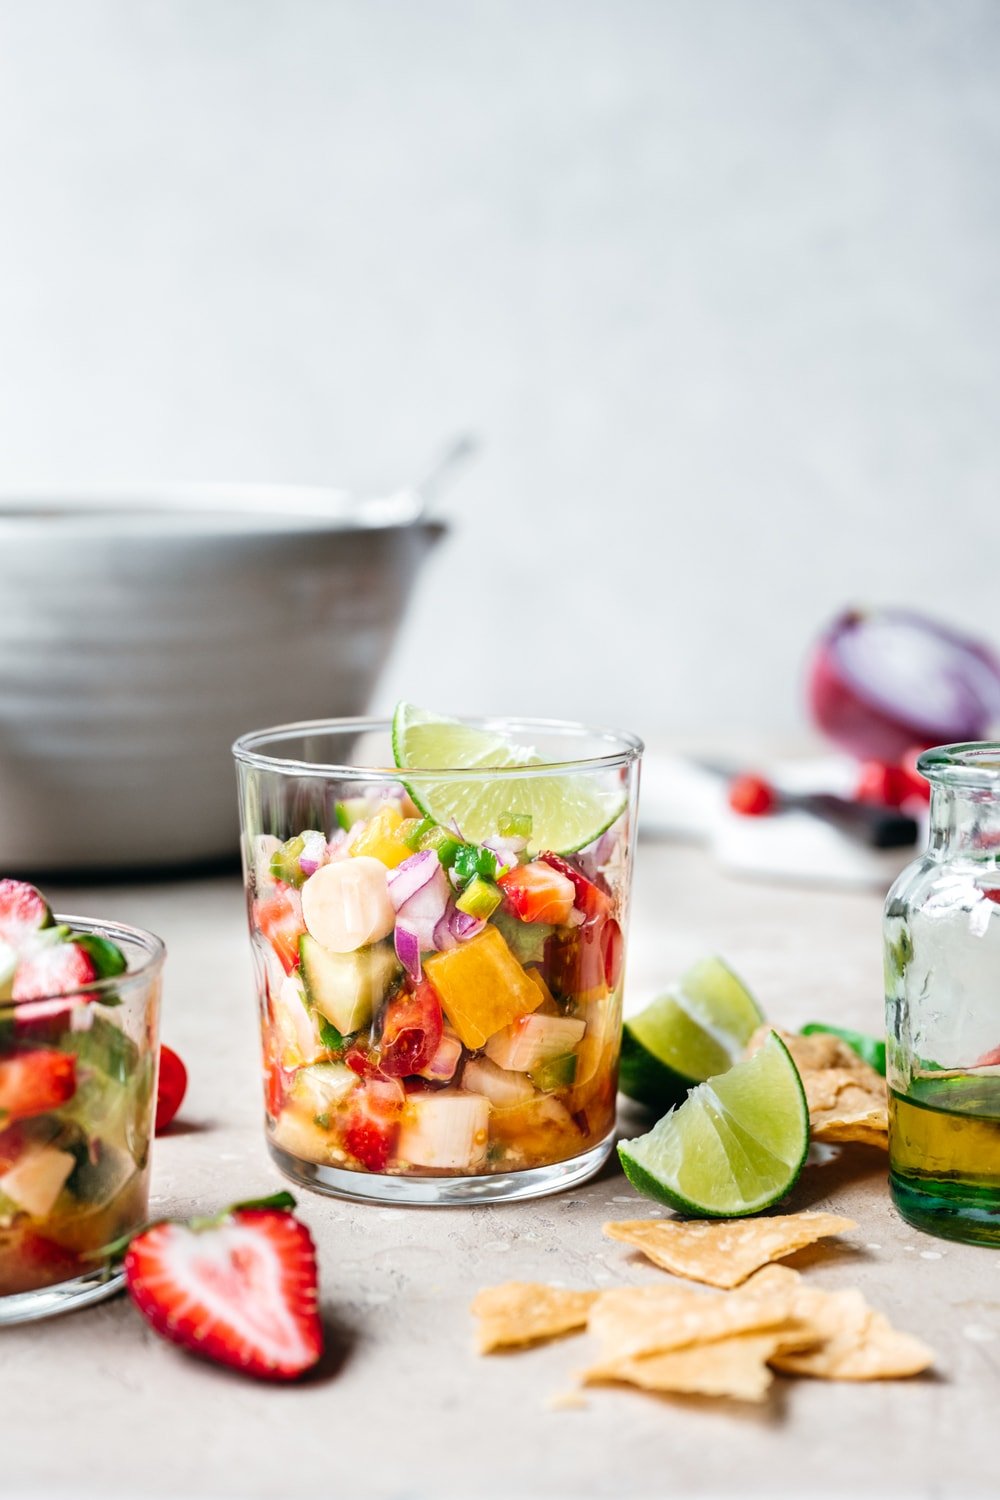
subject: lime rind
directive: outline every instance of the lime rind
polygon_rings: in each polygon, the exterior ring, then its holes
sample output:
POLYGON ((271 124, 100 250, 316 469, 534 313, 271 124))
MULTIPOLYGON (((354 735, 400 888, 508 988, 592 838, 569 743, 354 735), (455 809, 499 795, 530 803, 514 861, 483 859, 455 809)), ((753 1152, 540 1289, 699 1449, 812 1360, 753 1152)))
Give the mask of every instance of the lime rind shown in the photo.
MULTIPOLYGON (((465 838, 477 843, 497 835, 501 821, 513 814, 530 818, 532 830, 527 851, 531 855, 547 850, 562 854, 572 854, 597 840, 623 813, 628 801, 619 791, 597 786, 594 778, 575 771, 572 775, 537 775, 513 781, 501 775, 491 779, 460 780, 452 776, 437 782, 426 777, 402 779, 407 792, 421 813, 443 824, 457 824, 465 838)), ((497 735, 401 702, 397 705, 392 724, 392 748, 396 765, 402 770, 505 770, 545 764, 536 754, 497 735)))
POLYGON ((724 1074, 697 1085, 683 1104, 667 1113, 648 1134, 619 1144, 619 1155, 627 1177, 637 1190, 689 1216, 730 1218, 759 1213, 786 1196, 801 1172, 809 1147, 809 1114, 801 1079, 785 1044, 772 1032, 759 1051, 724 1074))
POLYGON ((640 1014, 627 1020, 623 1032, 620 1087, 628 1096, 652 1108, 663 1109, 683 1101, 690 1087, 726 1070, 738 1061, 747 1042, 765 1018, 744 984, 720 958, 712 957, 700 961, 687 971, 679 983, 651 1002, 640 1014))

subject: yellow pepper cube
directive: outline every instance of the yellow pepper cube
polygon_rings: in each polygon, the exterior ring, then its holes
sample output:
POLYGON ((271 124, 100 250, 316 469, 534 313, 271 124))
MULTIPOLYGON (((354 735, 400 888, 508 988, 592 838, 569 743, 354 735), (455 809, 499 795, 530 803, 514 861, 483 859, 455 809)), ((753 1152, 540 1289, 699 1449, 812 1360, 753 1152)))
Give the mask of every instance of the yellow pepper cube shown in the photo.
POLYGON ((389 868, 395 868, 413 853, 399 833, 403 820, 402 814, 396 806, 388 802, 369 821, 367 825, 351 844, 349 852, 353 856, 367 856, 376 858, 389 868))
POLYGON ((423 969, 439 998, 445 1015, 465 1046, 471 1049, 481 1048, 489 1038, 521 1016, 534 1012, 543 1002, 543 992, 529 977, 513 955, 496 926, 487 926, 481 934, 454 949, 424 958, 423 969))

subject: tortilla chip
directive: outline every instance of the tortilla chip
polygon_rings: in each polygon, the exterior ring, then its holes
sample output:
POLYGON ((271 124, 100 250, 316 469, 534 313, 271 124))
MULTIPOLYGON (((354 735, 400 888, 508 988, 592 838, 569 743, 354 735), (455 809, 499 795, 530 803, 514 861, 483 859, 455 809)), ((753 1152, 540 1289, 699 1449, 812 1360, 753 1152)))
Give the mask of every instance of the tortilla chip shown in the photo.
POLYGON ((893 1329, 887 1318, 870 1307, 858 1290, 829 1291, 806 1285, 796 1273, 785 1267, 769 1267, 756 1275, 744 1290, 753 1288, 769 1295, 789 1294, 795 1320, 814 1332, 818 1340, 813 1350, 776 1352, 771 1361, 774 1368, 786 1373, 825 1379, 862 1381, 913 1376, 932 1366, 933 1352, 916 1338, 893 1329))
POLYGON ((598 1292, 572 1290, 533 1283, 511 1282, 482 1290, 473 1301, 471 1311, 480 1319, 476 1344, 480 1353, 537 1343, 581 1329, 586 1326, 592 1305, 598 1296, 598 1292))
POLYGON ((767 1360, 773 1357, 781 1339, 773 1333, 756 1334, 752 1333, 640 1358, 624 1358, 591 1368, 582 1376, 586 1383, 624 1382, 654 1392, 695 1394, 758 1402, 765 1400, 773 1379, 767 1360))
POLYGON ((604 1223, 603 1232, 612 1239, 634 1246, 656 1265, 679 1276, 728 1290, 741 1284, 759 1268, 827 1236, 836 1235, 856 1227, 854 1221, 834 1214, 807 1211, 764 1218, 721 1221, 641 1220, 604 1223))
POLYGON ((601 1368, 609 1361, 660 1354, 691 1345, 712 1342, 742 1334, 783 1327, 791 1321, 793 1297, 787 1291, 747 1293, 746 1289, 730 1293, 708 1293, 665 1286, 618 1287, 601 1293, 590 1312, 588 1328, 603 1344, 601 1368))
MULTIPOLYGON (((779 1031, 800 1073, 809 1108, 811 1135, 814 1140, 838 1143, 861 1143, 887 1148, 888 1118, 885 1079, 839 1038, 825 1033, 805 1036, 779 1031)), ((756 1051, 772 1028, 763 1027, 753 1034, 747 1049, 748 1054, 756 1051)))

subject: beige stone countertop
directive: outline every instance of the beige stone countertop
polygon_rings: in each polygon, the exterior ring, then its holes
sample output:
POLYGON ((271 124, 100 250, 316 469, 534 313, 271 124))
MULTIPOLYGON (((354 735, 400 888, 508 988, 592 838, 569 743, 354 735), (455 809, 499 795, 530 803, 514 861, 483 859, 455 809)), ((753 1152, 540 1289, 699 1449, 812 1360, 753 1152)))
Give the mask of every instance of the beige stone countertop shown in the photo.
MULTIPOLYGON (((607 1388, 590 1390, 581 1409, 553 1410, 546 1405, 585 1361, 585 1341, 569 1339, 521 1354, 481 1359, 474 1352, 469 1303, 478 1288, 508 1279, 556 1280, 582 1288, 655 1281, 663 1275, 600 1234, 603 1220, 657 1213, 611 1165, 596 1181, 558 1196, 518 1205, 433 1210, 355 1206, 297 1189, 299 1211, 316 1237, 332 1353, 319 1377, 286 1389, 254 1383, 185 1356, 153 1335, 122 1296, 96 1308, 0 1333, 0 1491, 7 1500, 75 1497, 377 1497, 381 1500, 731 1496, 971 1497, 996 1493, 1000 1342, 1000 1254, 925 1237, 899 1221, 889 1202, 882 1154, 851 1147, 801 1177, 790 1206, 831 1208, 859 1221, 845 1242, 798 1259, 820 1286, 857 1286, 900 1327, 921 1335, 940 1356, 933 1376, 868 1386, 777 1379, 773 1399, 761 1408, 607 1388)), ((167 1215, 210 1209, 281 1186, 263 1143, 250 966, 241 889, 235 877, 185 882, 49 888, 57 908, 148 925, 168 943, 163 1037, 186 1057, 191 1081, 180 1127, 155 1143, 153 1211, 167 1215)), ((719 874, 706 853, 679 845, 646 841, 638 855, 628 980, 633 1009, 698 956, 717 950, 743 975, 772 1019, 792 1026, 819 1018, 876 1030, 882 1017, 878 897, 739 882, 719 874)))

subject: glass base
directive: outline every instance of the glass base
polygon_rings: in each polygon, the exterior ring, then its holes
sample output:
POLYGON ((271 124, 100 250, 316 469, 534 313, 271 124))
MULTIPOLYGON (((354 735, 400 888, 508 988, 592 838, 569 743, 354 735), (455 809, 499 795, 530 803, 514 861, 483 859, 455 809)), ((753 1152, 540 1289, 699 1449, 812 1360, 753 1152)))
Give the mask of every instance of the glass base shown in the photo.
POLYGON ((334 1197, 355 1201, 406 1206, 445 1207, 466 1204, 484 1204, 534 1198, 559 1192, 579 1184, 596 1174, 611 1154, 615 1143, 614 1131, 584 1154, 553 1164, 504 1173, 458 1176, 391 1175, 351 1171, 300 1160, 268 1141, 269 1154, 282 1172, 298 1184, 334 1197))
POLYGON ((1000 1247, 1000 1193, 966 1184, 942 1181, 919 1184, 890 1172, 890 1189, 896 1208, 904 1220, 918 1229, 941 1238, 1000 1247))
POLYGON ((79 1277, 48 1287, 0 1297, 0 1326, 11 1325, 37 1320, 76 1310, 102 1301, 118 1293, 124 1286, 124 1273, 119 1268, 109 1276, 103 1267, 79 1277))

